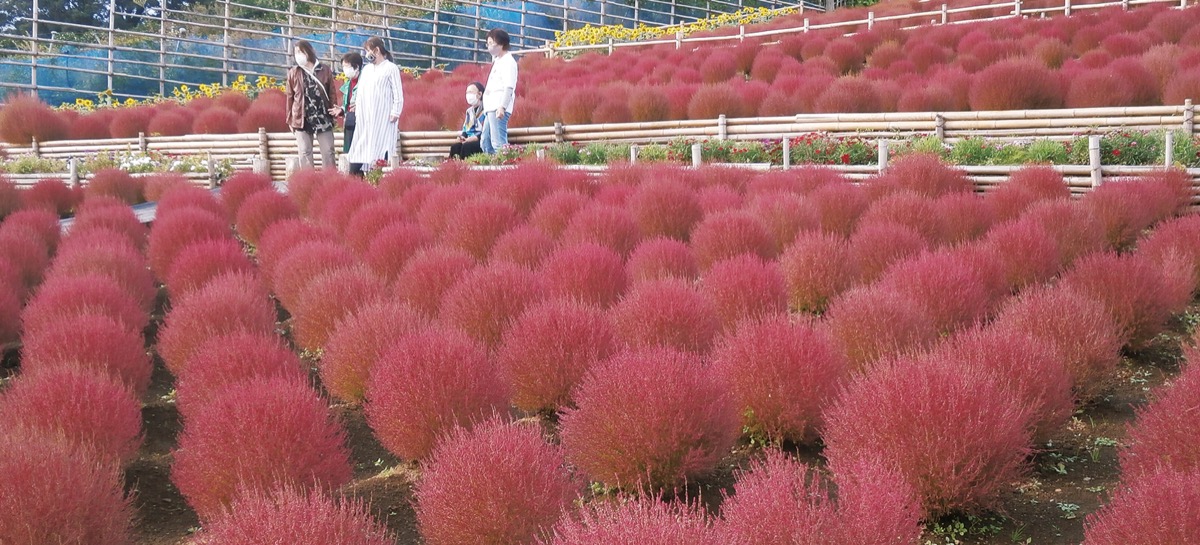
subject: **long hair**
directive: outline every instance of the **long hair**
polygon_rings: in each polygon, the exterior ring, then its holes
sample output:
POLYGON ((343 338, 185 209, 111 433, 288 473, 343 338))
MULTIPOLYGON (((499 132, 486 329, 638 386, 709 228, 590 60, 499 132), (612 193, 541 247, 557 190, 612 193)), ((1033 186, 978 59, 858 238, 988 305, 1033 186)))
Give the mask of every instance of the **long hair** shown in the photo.
POLYGON ((305 40, 299 40, 294 44, 294 49, 298 49, 306 55, 310 63, 317 64, 318 58, 314 48, 311 43, 305 40))
POLYGON ((392 56, 386 47, 383 39, 376 37, 371 37, 364 42, 364 49, 370 49, 374 48, 379 49, 383 56, 390 61, 392 60, 392 56))

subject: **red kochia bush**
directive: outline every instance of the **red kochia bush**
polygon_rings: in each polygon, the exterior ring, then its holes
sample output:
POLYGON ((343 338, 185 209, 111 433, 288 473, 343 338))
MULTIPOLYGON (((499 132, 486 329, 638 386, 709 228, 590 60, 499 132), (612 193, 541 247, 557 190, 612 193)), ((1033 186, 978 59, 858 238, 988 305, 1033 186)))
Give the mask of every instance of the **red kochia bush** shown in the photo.
POLYGON ((941 220, 941 240, 949 245, 953 245, 974 240, 980 237, 991 227, 993 220, 991 209, 987 202, 978 195, 972 192, 958 192, 944 195, 934 200, 934 211, 941 220))
POLYGON ((1090 210, 1076 202, 1065 199, 1056 199, 1036 203, 1029 207, 1023 215, 1023 219, 1039 224, 1057 243, 1060 258, 1064 266, 1070 266, 1078 257, 1106 248, 1104 228, 1090 210))
POLYGON ((446 292, 457 283, 468 272, 476 266, 475 260, 463 250, 441 246, 435 246, 418 252, 410 258, 393 283, 395 292, 401 300, 428 316, 433 317, 438 316, 446 292))
POLYGON ((1136 479, 1127 479, 1124 484, 1113 496, 1109 503, 1086 518, 1084 545, 1152 545, 1170 543, 1194 543, 1200 540, 1200 481, 1200 471, 1185 472, 1164 471, 1136 479))
POLYGON ((1047 287, 1024 291, 1001 310, 994 324, 998 328, 1019 330, 1042 339, 1054 345, 1071 377, 1076 395, 1082 403, 1099 394, 1112 379, 1120 359, 1121 336, 1116 324, 1101 303, 1076 291, 1059 287, 1047 287))
POLYGON ((258 278, 242 274, 232 274, 215 279, 204 287, 179 301, 175 301, 171 310, 164 320, 158 336, 158 352, 169 369, 177 376, 184 371, 188 361, 203 342, 212 337, 235 332, 245 332, 269 334, 274 333, 276 316, 275 310, 266 295, 258 278))
POLYGON ((835 470, 859 459, 866 452, 875 453, 885 465, 896 468, 904 479, 915 486, 925 515, 934 516, 954 510, 972 510, 994 505, 1003 489, 1022 475, 1025 460, 1030 451, 1029 412, 990 372, 978 367, 964 367, 954 360, 936 355, 917 359, 904 358, 879 366, 854 380, 824 416, 825 456, 835 470), (929 447, 931 440, 940 446, 934 450, 929 447))
POLYGON ((815 439, 824 403, 834 395, 841 379, 848 371, 848 363, 844 355, 838 350, 826 329, 806 320, 792 324, 785 314, 777 314, 758 321, 746 321, 716 346, 712 356, 714 371, 729 386, 744 425, 755 435, 773 440, 801 442, 815 439))
POLYGON ((209 402, 198 407, 180 434, 170 478, 204 522, 216 518, 235 497, 237 492, 269 490, 284 484, 328 490, 337 488, 349 481, 352 476, 344 429, 331 417, 326 403, 307 385, 279 377, 257 379, 230 385, 212 397, 209 402))
POLYGON ((649 181, 641 185, 630 198, 627 204, 641 232, 646 236, 662 235, 681 240, 686 240, 693 226, 702 219, 704 213, 694 192, 690 187, 680 180, 667 178, 649 181))
POLYGON ((598 244, 585 242, 562 247, 552 253, 542 265, 539 274, 544 280, 549 294, 603 307, 608 307, 617 302, 625 291, 627 283, 627 274, 621 256, 614 251, 598 244))
POLYGON ((172 298, 178 299, 204 286, 208 281, 228 273, 252 273, 256 272, 254 267, 238 242, 231 238, 205 240, 194 243, 182 249, 173 261, 165 282, 172 298))
POLYGON ((26 208, 47 209, 60 215, 65 215, 72 212, 81 197, 78 193, 66 185, 63 181, 52 178, 47 178, 39 181, 21 194, 21 201, 26 208))
POLYGON ((371 202, 361 205, 347 220, 342 233, 347 244, 360 256, 365 257, 370 251, 370 244, 374 237, 382 230, 394 224, 409 222, 408 215, 396 202, 381 198, 377 198, 371 202))
POLYGON ((893 265, 880 279, 880 283, 910 297, 925 309, 939 331, 945 333, 984 319, 993 304, 992 293, 985 279, 970 261, 952 252, 926 252, 893 265))
POLYGON ((748 213, 732 211, 709 215, 695 227, 691 237, 691 245, 701 270, 707 269, 719 260, 745 253, 753 254, 766 259, 773 259, 778 251, 770 234, 758 219, 748 213))
POLYGON ((1031 410, 1030 429, 1036 442, 1047 439, 1070 419, 1074 409, 1071 376, 1054 343, 1016 328, 1011 329, 992 326, 963 331, 936 349, 960 365, 980 367, 993 373, 1012 396, 1031 410))
POLYGON ((141 432, 142 418, 140 401, 127 386, 114 379, 83 368, 67 364, 53 369, 42 369, 35 373, 23 374, 8 387, 0 398, 0 412, 7 426, 24 427, 49 436, 61 433, 64 438, 94 450, 99 458, 116 463, 127 463, 135 457, 142 440, 141 432))
POLYGON ((318 240, 300 244, 286 251, 285 256, 272 265, 273 275, 271 282, 273 290, 280 302, 285 308, 292 309, 298 302, 310 282, 321 274, 355 262, 352 252, 341 242, 318 240))
POLYGON ((1165 328, 1167 321, 1173 313, 1182 311, 1191 299, 1190 285, 1181 289, 1164 270, 1139 254, 1096 253, 1080 259, 1072 270, 1063 275, 1062 284, 1102 303, 1116 322, 1125 342, 1134 347, 1144 346, 1165 328))
POLYGON ((1008 287, 1013 290, 1018 290, 1031 284, 1047 281, 1058 273, 1062 267, 1063 261, 1055 238, 1038 223, 1027 219, 1017 219, 996 226, 989 230, 984 240, 984 244, 994 249, 999 257, 1003 276, 1008 287))
MULTIPOLYGON (((0 345, 16 342, 20 340, 21 290, 10 281, 0 280, 0 345)), ((1 261, 0 268, 4 266, 1 261)))
POLYGON ((496 239, 517 224, 519 220, 516 209, 509 203, 494 197, 479 197, 457 207, 447 218, 445 228, 442 234, 443 243, 464 249, 478 259, 485 259, 496 239))
POLYGON ((328 226, 336 232, 344 236, 347 225, 357 212, 364 207, 382 201, 382 193, 375 187, 364 182, 356 183, 333 184, 320 188, 314 195, 314 200, 310 205, 310 217, 318 223, 328 226))
POLYGON ((112 168, 97 170, 84 188, 85 199, 102 195, 115 197, 131 205, 143 202, 143 179, 135 178, 123 170, 112 168))
POLYGON ((235 332, 227 334, 215 336, 199 345, 176 381, 176 404, 181 416, 187 421, 203 406, 229 386, 250 380, 262 378, 280 378, 299 384, 307 384, 308 378, 305 368, 296 354, 289 349, 278 335, 258 332, 235 332))
POLYGON ((626 263, 631 283, 637 283, 671 277, 683 279, 695 279, 698 274, 698 266, 691 249, 686 243, 665 237, 655 237, 642 242, 633 250, 626 263))
POLYGON ((706 354, 720 328, 720 319, 713 303, 698 292, 687 280, 668 278, 663 280, 647 281, 635 286, 611 311, 610 316, 620 343, 632 348, 644 348, 658 345, 667 346, 697 354, 706 354))
POLYGON ((194 118, 192 130, 198 134, 234 134, 238 132, 239 114, 233 110, 219 106, 215 106, 205 109, 194 118))
POLYGON ((391 224, 383 228, 371 238, 366 251, 362 253, 364 262, 378 275, 390 283, 395 281, 404 269, 410 258, 433 243, 433 235, 424 227, 416 223, 406 221, 391 224))
POLYGON ((542 299, 546 292, 545 284, 542 278, 527 269, 513 265, 499 263, 480 267, 468 272, 446 292, 441 304, 440 318, 448 324, 458 327, 491 350, 498 346, 506 329, 528 306, 542 299))
POLYGON ((289 484, 268 490, 248 490, 236 495, 229 508, 207 523, 195 539, 199 542, 226 545, 253 545, 275 541, 281 541, 295 545, 391 545, 397 540, 386 527, 375 520, 362 500, 344 498, 337 501, 323 490, 301 491, 289 484))
POLYGON ((242 171, 234 174, 221 185, 219 197, 228 217, 236 217, 243 202, 250 196, 260 191, 267 190, 273 190, 273 183, 269 175, 242 171))
POLYGON ((327 343, 319 367, 323 386, 335 397, 350 404, 362 402, 370 371, 380 358, 397 339, 427 325, 427 318, 399 300, 384 297, 361 307, 338 323, 327 343))
POLYGON ((1151 477, 1155 472, 1164 471, 1195 474, 1200 472, 1200 448, 1192 438, 1200 428, 1200 412, 1196 408, 1200 403, 1200 371, 1199 350, 1192 348, 1185 351, 1189 361, 1178 379, 1168 386, 1162 386, 1154 391, 1152 402, 1138 409, 1137 420, 1128 430, 1129 448, 1120 452, 1122 475, 1124 482, 1135 482, 1151 477))
POLYGON ((629 254, 641 239, 641 234, 630 213, 626 210, 616 206, 596 204, 582 209, 575 214, 562 232, 560 240, 565 243, 592 242, 605 245, 624 256, 629 254))
POLYGON ((713 303, 726 331, 730 331, 742 320, 759 318, 767 315, 786 311, 788 307, 788 294, 779 265, 774 262, 767 262, 756 256, 743 254, 716 262, 705 274, 702 280, 701 290, 713 303))
POLYGON ((439 236, 447 224, 449 215, 462 204, 478 196, 479 190, 467 184, 460 183, 453 185, 439 185, 434 187, 420 205, 419 213, 414 214, 419 223, 439 236))
POLYGON ((1143 230, 1178 213, 1190 200, 1190 183, 1180 171, 1170 171, 1157 174, 1105 184, 1090 192, 1081 199, 1081 204, 1090 209, 1102 223, 1110 245, 1115 248, 1120 249, 1133 243, 1143 230))
POLYGON ((26 333, 36 332, 52 326, 56 322, 87 314, 101 314, 115 319, 128 330, 140 332, 149 322, 149 316, 116 280, 99 274, 88 274, 72 277, 56 277, 44 283, 28 303, 22 315, 23 326, 26 333))
POLYGON ((881 91, 873 81, 864 77, 852 76, 846 76, 835 79, 824 88, 813 104, 813 111, 821 113, 874 113, 894 109, 884 107, 883 98, 888 94, 881 91))
POLYGON ((122 236, 131 244, 140 251, 146 248, 148 241, 148 229, 138 220, 129 207, 125 206, 114 207, 88 208, 86 201, 79 209, 67 235, 63 240, 63 244, 76 237, 81 236, 94 230, 103 230, 122 236))
POLYGON ((789 308, 796 311, 820 313, 824 311, 830 300, 855 282, 857 275, 857 265, 845 240, 841 236, 817 232, 807 232, 798 236, 780 258, 780 266, 786 285, 789 308))
POLYGON ((1141 239, 1137 245, 1137 252, 1162 267, 1167 266, 1172 260, 1176 260, 1191 271, 1196 281, 1200 282, 1200 214, 1191 214, 1166 221, 1159 225, 1149 234, 1141 239))
POLYGON ((67 123, 51 108, 35 96, 22 94, 8 98, 0 108, 0 138, 10 144, 23 146, 29 145, 34 138, 39 142, 65 139, 70 131, 67 123))
POLYGON ((454 545, 472 543, 532 543, 548 534, 550 527, 567 511, 578 492, 568 475, 560 448, 546 443, 536 425, 515 423, 493 420, 470 431, 457 429, 439 443, 423 471, 414 494, 418 527, 425 542, 431 545, 454 545))
POLYGON ((538 268, 544 260, 555 248, 555 242, 549 235, 540 229, 529 225, 522 225, 508 231, 498 238, 492 248, 488 259, 492 262, 506 262, 534 269, 538 268))
POLYGON ((137 138, 139 134, 147 131, 155 113, 154 108, 146 106, 124 108, 114 111, 111 115, 111 120, 109 126, 109 133, 105 138, 137 138))
POLYGON ((179 184, 171 187, 164 191, 160 197, 157 204, 156 218, 166 218, 181 210, 192 208, 196 208, 204 210, 223 220, 227 220, 231 217, 218 199, 208 190, 192 185, 179 184))
POLYGON ((99 460, 89 450, 55 435, 7 426, 0 433, 0 482, 4 483, 4 494, 0 494, 0 536, 4 536, 6 545, 35 545, 52 543, 75 544, 131 544, 132 502, 125 496, 120 466, 99 460))
POLYGON ((716 119, 723 115, 732 118, 741 117, 748 112, 743 112, 743 101, 737 90, 730 82, 703 85, 695 90, 687 104, 687 119, 716 119))
POLYGON ((554 527, 553 538, 547 541, 547 545, 637 545, 651 543, 658 545, 716 545, 722 542, 712 527, 708 516, 700 505, 687 505, 674 501, 668 503, 645 495, 641 495, 631 501, 619 502, 591 502, 578 515, 565 517, 554 527))
POLYGON ((853 368, 861 369, 869 366, 879 359, 926 347, 936 339, 937 331, 934 321, 922 305, 895 289, 884 286, 875 285, 851 289, 832 302, 828 310, 828 323, 833 336, 848 358, 853 368))
POLYGON ((1064 91, 1056 74, 1039 62, 1026 59, 1012 59, 998 62, 988 67, 976 74, 970 88, 969 101, 972 110, 1004 110, 1061 108, 1064 100, 1064 91))
POLYGON ((18 210, 23 206, 22 192, 6 177, 0 176, 0 221, 9 214, 18 210))
POLYGON ((293 310, 294 319, 293 332, 297 345, 313 352, 324 347, 340 320, 363 306, 383 296, 386 288, 383 280, 362 265, 344 265, 314 277, 301 294, 293 310))
POLYGON ((23 230, 14 229, 6 231, 0 230, 0 260, 5 260, 18 270, 25 288, 34 288, 41 280, 50 260, 49 250, 41 240, 33 233, 23 230))
POLYGON ((809 196, 817 209, 821 229, 828 232, 849 236, 853 231, 860 217, 868 207, 870 203, 865 189, 861 186, 852 185, 848 183, 828 183, 812 191, 809 196))
POLYGON ((729 451, 739 435, 738 415, 727 390, 695 355, 669 348, 657 347, 621 353, 591 369, 573 394, 577 408, 563 411, 560 429, 562 444, 568 458, 589 480, 632 489, 643 486, 653 489, 667 489, 711 472, 729 451))
POLYGON ((511 391, 513 405, 526 412, 549 411, 568 405, 571 391, 594 364, 611 356, 616 346, 612 327, 602 311, 579 303, 560 299, 553 299, 528 308, 509 328, 497 353, 497 359, 501 375, 511 391))
POLYGON ((12 232, 32 235, 39 241, 49 254, 53 254, 58 246, 61 234, 59 219, 53 212, 43 209, 25 209, 13 213, 4 218, 0 224, 0 234, 12 232))
POLYGON ((281 219, 264 229, 257 246, 256 258, 263 277, 269 280, 274 277, 274 267, 291 249, 308 242, 321 241, 329 242, 336 240, 336 235, 327 228, 315 226, 297 217, 285 219, 281 219))
POLYGON ((506 394, 492 363, 482 345, 456 329, 435 325, 398 338, 371 370, 367 386, 365 411, 368 422, 383 446, 396 455, 407 460, 420 460, 431 452, 439 436, 459 425, 468 426, 505 405, 506 394))
POLYGON ((973 185, 963 172, 943 163, 937 155, 931 154, 919 153, 904 156, 888 166, 887 175, 879 180, 887 185, 901 190, 908 190, 927 197, 936 197, 951 193, 972 192, 973 185))
POLYGON ((77 366, 98 374, 105 374, 123 382, 139 397, 146 391, 150 381, 152 366, 144 346, 145 342, 140 332, 129 329, 114 318, 98 314, 85 314, 62 320, 57 320, 38 330, 27 333, 23 339, 22 368, 25 373, 35 374, 43 370, 55 369, 66 366, 77 366))
POLYGON ((290 198, 283 194, 273 190, 263 190, 246 197, 241 203, 236 214, 235 223, 239 235, 249 243, 255 245, 259 244, 263 235, 268 228, 277 222, 288 219, 296 218, 300 215, 298 208, 290 198))
POLYGON ((200 241, 214 239, 227 239, 233 237, 230 228, 226 221, 210 212, 196 208, 189 208, 176 211, 170 215, 156 220, 149 237, 148 256, 151 269, 159 279, 166 279, 177 255, 186 247, 200 241))
POLYGON ((589 200, 587 196, 573 189, 560 189, 545 196, 539 201, 529 216, 529 224, 542 230, 552 237, 557 238, 570 222, 574 215, 588 204, 589 200))
POLYGON ((874 282, 893 263, 924 250, 927 246, 927 241, 913 228, 893 222, 876 222, 857 229, 849 241, 849 257, 857 268, 859 280, 864 283, 874 282))

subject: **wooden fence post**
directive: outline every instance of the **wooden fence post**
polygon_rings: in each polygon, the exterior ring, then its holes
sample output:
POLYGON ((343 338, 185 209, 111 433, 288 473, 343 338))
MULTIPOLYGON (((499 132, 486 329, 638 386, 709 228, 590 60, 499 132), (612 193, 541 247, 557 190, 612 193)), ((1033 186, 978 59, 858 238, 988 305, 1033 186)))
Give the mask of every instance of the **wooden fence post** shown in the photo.
POLYGON ((259 141, 259 155, 261 159, 269 163, 270 157, 270 144, 268 135, 266 130, 264 127, 260 127, 258 131, 259 141))
POLYGON ((1072 9, 1071 0, 1065 0, 1064 9, 1064 15, 1066 16, 1070 16, 1072 12, 1072 9))
POLYGON ((1097 135, 1091 135, 1088 137, 1089 147, 1089 159, 1092 187, 1098 187, 1103 183, 1101 165, 1101 136, 1097 135))
POLYGON ((639 151, 639 146, 636 144, 631 144, 630 149, 629 160, 630 164, 636 164, 639 151))
POLYGON ((790 169, 791 163, 791 159, 790 155, 791 149, 791 144, 790 139, 784 134, 782 141, 783 156, 782 161, 784 170, 790 169))
POLYGON ((145 132, 139 132, 138 141, 139 151, 144 154, 148 153, 148 145, 146 136, 145 132))
POLYGON ((217 181, 217 177, 215 165, 212 155, 211 151, 207 153, 207 163, 209 178, 209 188, 214 189, 218 186, 217 181))
POLYGON ((869 11, 871 12, 868 12, 867 25, 868 30, 869 30, 873 29, 874 23, 875 15, 873 11, 869 11))
POLYGON ((810 22, 809 18, 805 17, 803 21, 803 31, 804 33, 808 33, 810 29, 810 22))
POLYGON ((563 143, 565 140, 565 132, 563 124, 559 121, 554 122, 554 127, 555 143, 563 143))
POLYGON ((720 114, 717 121, 718 121, 717 130, 718 128, 718 139, 722 140, 726 140, 728 136, 727 118, 725 114, 720 114))
POLYGON ((546 157, 546 152, 545 148, 540 148, 535 151, 535 156, 538 161, 544 161, 546 157))
POLYGON ((74 188, 79 188, 81 185, 81 180, 79 174, 78 163, 78 159, 72 156, 68 161, 68 170, 70 185, 74 188))
POLYGON ((878 170, 881 174, 887 167, 889 158, 888 141, 889 140, 881 139, 878 142, 878 170))
POLYGON ((948 23, 949 14, 948 12, 948 8, 947 4, 942 4, 941 9, 941 24, 944 25, 948 23))
POLYGON ((1172 130, 1167 130, 1164 134, 1164 167, 1170 169, 1174 163, 1173 158, 1174 136, 1172 130))
MULTIPOLYGON (((675 45, 677 50, 681 49, 682 47, 683 32, 678 30, 675 34, 675 45)), ((674 3, 671 4, 674 6, 674 3)))
MULTIPOLYGON (((1016 19, 1022 17, 1022 4, 1021 0, 1016 0, 1014 4, 1014 10, 1013 14, 1016 19)), ((1129 0, 1125 0, 1126 2, 1129 0)))
POLYGON ((1186 99, 1184 106, 1184 129, 1188 134, 1189 136, 1194 135, 1194 130, 1195 126, 1194 121, 1194 106, 1191 99, 1186 99))
POLYGON ((946 121, 945 116, 941 113, 937 113, 935 116, 935 132, 936 136, 940 141, 945 139, 945 130, 946 121))
POLYGON ((36 136, 31 138, 31 153, 36 157, 40 157, 40 145, 36 136))
POLYGON ((702 160, 702 144, 698 143, 694 143, 691 148, 692 154, 692 166, 697 168, 701 166, 702 160))

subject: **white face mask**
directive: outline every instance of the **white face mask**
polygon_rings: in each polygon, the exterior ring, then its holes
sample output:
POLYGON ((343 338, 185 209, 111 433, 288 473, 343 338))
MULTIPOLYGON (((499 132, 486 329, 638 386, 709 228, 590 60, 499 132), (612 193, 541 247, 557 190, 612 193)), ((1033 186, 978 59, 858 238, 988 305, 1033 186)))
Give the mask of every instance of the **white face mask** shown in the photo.
POLYGON ((295 59, 298 65, 304 66, 308 64, 308 59, 307 55, 301 52, 295 54, 295 59))
POLYGON ((478 94, 474 93, 467 93, 465 96, 467 103, 472 106, 477 105, 479 98, 478 94))
POLYGON ((493 57, 497 57, 502 55, 504 51, 502 47, 498 45, 492 45, 488 47, 488 51, 493 57))
POLYGON ((357 71, 352 67, 343 67, 343 72, 346 77, 352 79, 357 75, 357 71))

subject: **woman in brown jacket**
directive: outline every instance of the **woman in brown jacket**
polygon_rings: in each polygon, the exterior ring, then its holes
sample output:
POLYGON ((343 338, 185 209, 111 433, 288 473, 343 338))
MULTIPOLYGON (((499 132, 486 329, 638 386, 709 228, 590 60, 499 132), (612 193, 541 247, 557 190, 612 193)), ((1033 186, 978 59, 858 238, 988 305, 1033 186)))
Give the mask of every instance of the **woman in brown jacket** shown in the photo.
POLYGON ((287 108, 287 123, 296 136, 299 149, 300 167, 313 167, 313 137, 320 144, 323 169, 335 168, 334 157, 334 114, 338 91, 333 70, 320 63, 310 42, 301 40, 294 45, 294 54, 297 65, 288 72, 286 84, 287 108))

